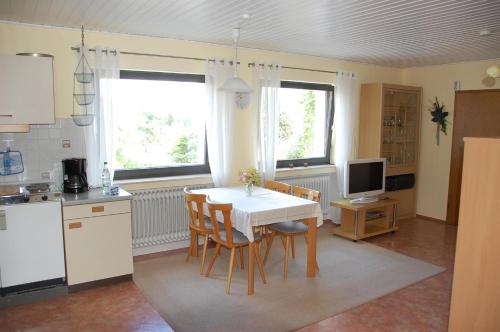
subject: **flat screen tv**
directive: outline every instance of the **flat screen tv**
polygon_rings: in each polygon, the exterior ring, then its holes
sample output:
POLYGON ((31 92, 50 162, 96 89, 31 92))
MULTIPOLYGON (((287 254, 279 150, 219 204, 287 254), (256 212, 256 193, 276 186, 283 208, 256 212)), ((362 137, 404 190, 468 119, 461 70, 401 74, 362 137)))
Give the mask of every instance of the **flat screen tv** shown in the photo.
POLYGON ((344 174, 344 194, 345 198, 351 198, 351 203, 367 203, 379 200, 377 196, 385 192, 385 178, 386 158, 377 158, 375 159, 360 159, 347 161, 345 165, 344 174))

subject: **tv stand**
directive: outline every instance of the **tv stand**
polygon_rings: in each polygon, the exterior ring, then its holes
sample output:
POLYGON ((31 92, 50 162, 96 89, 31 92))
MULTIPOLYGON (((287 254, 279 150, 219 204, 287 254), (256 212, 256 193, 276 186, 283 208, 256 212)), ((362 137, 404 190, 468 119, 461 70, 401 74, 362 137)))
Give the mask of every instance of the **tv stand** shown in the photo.
POLYGON ((360 197, 362 198, 351 199, 349 202, 353 204, 364 204, 377 202, 380 199, 377 197, 360 197))
POLYGON ((399 228, 396 226, 397 206, 400 200, 394 199, 385 199, 363 204, 352 203, 350 200, 344 199, 337 201, 332 201, 330 205, 341 209, 341 226, 333 229, 333 234, 350 239, 354 241, 378 235, 396 231, 399 228))

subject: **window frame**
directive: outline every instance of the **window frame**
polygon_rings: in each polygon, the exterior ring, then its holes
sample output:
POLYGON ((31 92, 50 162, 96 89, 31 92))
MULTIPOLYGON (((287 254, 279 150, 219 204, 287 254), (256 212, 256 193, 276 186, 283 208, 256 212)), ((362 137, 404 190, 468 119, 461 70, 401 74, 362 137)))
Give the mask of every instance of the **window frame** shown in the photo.
MULTIPOLYGON (((178 176, 200 174, 210 174, 210 167, 208 157, 208 147, 207 143, 206 126, 205 129, 205 150, 204 155, 205 163, 196 165, 186 166, 159 167, 126 169, 116 169, 114 173, 114 180, 123 180, 161 177, 178 176)), ((201 83, 205 83, 205 76, 200 74, 191 74, 166 72, 142 71, 130 70, 120 70, 120 79, 154 80, 163 81, 188 82, 201 83)))
POLYGON ((332 130, 333 123, 335 112, 334 98, 335 94, 333 85, 316 83, 292 81, 281 81, 280 88, 289 88, 313 90, 325 91, 331 94, 329 99, 327 93, 326 108, 330 110, 330 114, 328 127, 328 131, 326 140, 325 155, 324 157, 307 158, 277 160, 277 168, 290 168, 291 163, 295 167, 304 166, 307 162, 307 166, 316 165, 327 165, 331 164, 330 161, 331 148, 332 130))

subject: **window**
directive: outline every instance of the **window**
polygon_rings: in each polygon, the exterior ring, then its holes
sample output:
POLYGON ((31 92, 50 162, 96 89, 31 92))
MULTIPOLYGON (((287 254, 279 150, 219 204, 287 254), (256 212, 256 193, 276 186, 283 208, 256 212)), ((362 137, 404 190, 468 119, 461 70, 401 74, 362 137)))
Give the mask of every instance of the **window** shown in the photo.
POLYGON ((290 163, 296 166, 302 166, 305 162, 309 165, 326 164, 330 162, 331 129, 333 122, 333 85, 282 81, 279 93, 280 102, 279 129, 277 151, 278 167, 289 167, 290 163))
POLYGON ((205 117, 203 113, 206 108, 204 76, 200 75, 153 72, 130 71, 122 70, 120 74, 120 79, 114 88, 114 119, 116 131, 115 146, 116 168, 115 179, 125 179, 206 173, 210 172, 208 162, 205 129, 205 117))

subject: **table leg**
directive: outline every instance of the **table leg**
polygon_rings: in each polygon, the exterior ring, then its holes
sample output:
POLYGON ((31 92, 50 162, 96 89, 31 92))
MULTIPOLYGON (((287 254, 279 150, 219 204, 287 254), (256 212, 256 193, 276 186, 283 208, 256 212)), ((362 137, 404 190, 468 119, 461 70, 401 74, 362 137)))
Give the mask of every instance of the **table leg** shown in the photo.
POLYGON ((255 250, 255 242, 251 242, 249 245, 248 262, 248 295, 253 295, 254 291, 254 262, 255 256, 254 258, 255 250))
POLYGON ((316 257, 317 235, 317 218, 308 219, 308 241, 307 246, 308 244, 307 251, 307 277, 312 278, 316 277, 316 257))

